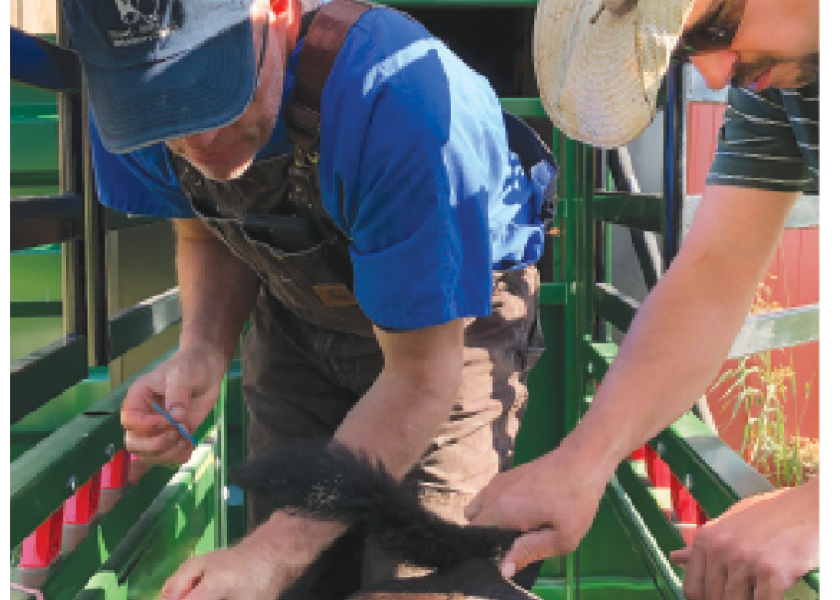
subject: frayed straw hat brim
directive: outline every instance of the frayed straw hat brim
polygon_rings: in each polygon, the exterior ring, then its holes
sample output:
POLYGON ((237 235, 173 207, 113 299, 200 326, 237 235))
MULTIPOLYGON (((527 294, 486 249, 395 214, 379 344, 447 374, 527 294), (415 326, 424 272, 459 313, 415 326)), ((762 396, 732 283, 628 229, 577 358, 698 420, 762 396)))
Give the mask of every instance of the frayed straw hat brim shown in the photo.
POLYGON ((603 0, 541 0, 537 8, 534 37, 534 61, 541 99, 548 114, 556 126, 570 137, 596 146, 611 148, 624 145, 636 137, 648 126, 655 116, 657 92, 694 0, 638 0, 626 14, 618 16, 603 6, 603 0))

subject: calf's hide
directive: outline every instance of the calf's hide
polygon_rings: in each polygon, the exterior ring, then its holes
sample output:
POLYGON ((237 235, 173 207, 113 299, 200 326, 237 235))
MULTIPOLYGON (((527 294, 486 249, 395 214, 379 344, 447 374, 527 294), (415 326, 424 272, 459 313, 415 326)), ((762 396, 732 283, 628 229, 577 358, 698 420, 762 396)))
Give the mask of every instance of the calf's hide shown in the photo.
MULTIPOLYGON (((239 486, 268 496, 276 508, 311 518, 336 521, 362 531, 377 542, 383 550, 405 562, 435 569, 429 575, 385 581, 353 594, 351 600, 539 600, 536 596, 502 577, 496 565, 519 532, 497 528, 464 526, 444 519, 422 507, 414 490, 400 483, 387 473, 381 464, 330 440, 317 439, 298 441, 272 453, 252 458, 234 469, 231 480, 239 486)), ((282 595, 280 600, 298 600, 304 596, 293 586, 282 595)))

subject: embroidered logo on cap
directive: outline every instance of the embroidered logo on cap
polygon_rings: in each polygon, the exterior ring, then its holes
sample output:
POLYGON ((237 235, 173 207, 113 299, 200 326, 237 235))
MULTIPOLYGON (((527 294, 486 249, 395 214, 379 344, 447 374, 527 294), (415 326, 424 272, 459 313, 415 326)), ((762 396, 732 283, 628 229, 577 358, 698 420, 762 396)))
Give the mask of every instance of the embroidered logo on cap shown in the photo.
POLYGON ((146 23, 159 23, 159 0, 114 0, 121 19, 123 23, 130 26, 135 25, 142 21, 146 23))
POLYGON ((128 27, 124 29, 109 29, 108 33, 114 46, 118 47, 135 45, 158 40, 166 37, 172 32, 181 28, 184 20, 184 10, 181 0, 114 0, 121 22, 128 27))

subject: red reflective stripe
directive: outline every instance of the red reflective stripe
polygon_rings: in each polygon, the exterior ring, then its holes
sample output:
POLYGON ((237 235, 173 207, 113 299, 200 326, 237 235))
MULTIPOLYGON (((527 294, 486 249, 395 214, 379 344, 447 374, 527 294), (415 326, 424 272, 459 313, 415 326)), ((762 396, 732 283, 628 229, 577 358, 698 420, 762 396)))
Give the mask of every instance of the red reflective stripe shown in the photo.
POLYGON ((671 492, 672 504, 677 518, 680 523, 698 525, 700 524, 700 508, 697 502, 676 476, 672 473, 671 482, 671 492))
POLYGON ((128 473, 130 458, 126 450, 121 450, 102 468, 101 489, 119 489, 123 487, 128 480, 128 473))
POLYGON ((648 444, 645 448, 645 457, 648 477, 653 487, 670 487, 670 470, 666 463, 661 459, 653 448, 648 444))
POLYGON ((23 541, 20 563, 20 568, 29 569, 46 568, 55 558, 61 549, 62 529, 64 507, 63 505, 23 541))
POLYGON ((64 524, 79 525, 83 525, 88 524, 95 515, 98 509, 100 496, 101 480, 101 473, 97 472, 82 486, 78 489, 74 495, 65 502, 64 519, 64 524))

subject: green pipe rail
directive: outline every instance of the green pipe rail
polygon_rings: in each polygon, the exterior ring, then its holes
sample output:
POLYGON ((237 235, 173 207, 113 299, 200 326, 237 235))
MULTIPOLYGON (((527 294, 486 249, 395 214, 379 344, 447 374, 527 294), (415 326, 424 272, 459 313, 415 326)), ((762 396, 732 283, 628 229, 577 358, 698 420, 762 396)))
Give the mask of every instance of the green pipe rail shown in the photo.
MULTIPOLYGON (((109 315, 104 295, 104 238, 107 232, 147 225, 159 220, 129 217, 102 209, 95 200, 89 161, 77 160, 86 155, 84 93, 74 76, 32 81, 12 70, 12 272, 26 274, 12 290, 11 320, 20 329, 35 330, 46 321, 61 320, 60 333, 15 356, 14 326, 11 395, 13 458, 11 466, 11 553, 19 553, 21 543, 124 446, 118 411, 132 380, 167 357, 167 353, 111 390, 107 364, 178 325, 181 317, 177 288, 164 291, 109 315), (45 431, 31 432, 22 426, 36 418, 49 425, 45 431)), ((189 463, 178 469, 154 467, 124 489, 114 507, 91 520, 86 537, 50 565, 38 583, 47 600, 153 598, 165 580, 188 556, 233 544, 245 534, 245 500, 242 491, 227 483, 227 468, 245 458, 247 417, 242 394, 240 361, 233 360, 216 407, 195 436, 200 442, 189 463)), ((609 259, 601 280, 596 281, 595 252, 606 243, 597 233, 601 222, 657 232, 666 230, 666 200, 659 196, 626 194, 594 188, 596 151, 553 130, 551 144, 560 166, 557 215, 541 270, 544 276, 539 296, 546 351, 528 379, 531 397, 516 448, 517 462, 528 461, 556 447, 579 420, 618 347, 592 334, 596 315, 621 331, 627 329, 639 304, 611 287, 609 259)), ((575 553, 545 561, 534 591, 546 600, 682 598, 679 570, 667 560, 668 552, 684 545, 679 532, 663 512, 637 468, 627 462, 621 465, 606 492, 592 528, 575 553)), ((692 481, 691 491, 709 516, 717 516, 743 497, 768 489, 770 485, 691 414, 687 414, 652 440, 676 475, 692 481)), ((534 0, 390 0, 399 9, 512 8, 533 12, 534 0)), ((548 122, 539 98, 510 97, 502 100, 503 107, 516 115, 548 122)), ((36 45, 72 65, 73 53, 39 40, 36 45)), ((817 573, 806 578, 813 591, 818 589, 817 573)))

